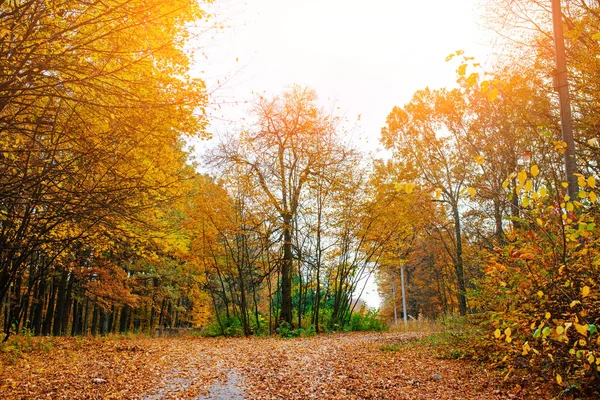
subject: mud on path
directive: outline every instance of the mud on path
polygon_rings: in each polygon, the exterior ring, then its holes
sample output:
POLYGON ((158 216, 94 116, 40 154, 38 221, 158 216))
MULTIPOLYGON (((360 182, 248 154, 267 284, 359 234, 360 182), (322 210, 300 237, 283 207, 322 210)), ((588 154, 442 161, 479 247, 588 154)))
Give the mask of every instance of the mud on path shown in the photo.
POLYGON ((425 346, 401 345, 416 338, 415 334, 382 333, 353 333, 293 339, 263 338, 214 339, 198 338, 167 338, 123 340, 56 338, 50 349, 28 352, 16 359, 0 354, 0 391, 4 398, 27 399, 43 398, 62 399, 230 399, 466 399, 539 398, 539 393, 530 393, 520 388, 507 391, 501 387, 501 379, 497 374, 478 365, 461 360, 436 359, 425 346))

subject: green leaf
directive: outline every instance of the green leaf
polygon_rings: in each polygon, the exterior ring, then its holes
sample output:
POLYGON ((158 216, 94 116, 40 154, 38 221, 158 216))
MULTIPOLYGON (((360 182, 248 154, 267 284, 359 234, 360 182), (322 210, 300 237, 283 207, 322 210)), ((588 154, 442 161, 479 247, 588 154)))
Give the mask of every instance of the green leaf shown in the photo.
POLYGON ((542 334, 544 338, 550 335, 551 331, 549 327, 546 326, 542 331, 542 334))
POLYGON ((594 324, 590 324, 588 328, 588 331, 591 333, 589 334, 593 334, 597 332, 597 328, 594 324))

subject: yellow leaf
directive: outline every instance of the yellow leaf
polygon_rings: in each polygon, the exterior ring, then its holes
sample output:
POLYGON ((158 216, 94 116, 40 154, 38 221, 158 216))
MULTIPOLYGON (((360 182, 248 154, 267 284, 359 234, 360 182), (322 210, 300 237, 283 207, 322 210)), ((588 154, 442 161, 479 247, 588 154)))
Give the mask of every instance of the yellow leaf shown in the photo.
POLYGON ((494 336, 495 338, 499 338, 501 336, 501 332, 500 329, 496 329, 494 332, 494 336))
POLYGON ((544 292, 540 290, 540 291, 537 292, 537 296, 541 297, 539 298, 543 297, 544 293, 544 292))
POLYGON ((545 320, 546 318, 547 320, 551 318, 551 314, 548 312, 546 312, 545 316, 545 320))
POLYGON ((584 286, 582 289, 582 297, 586 297, 589 296, 590 292, 590 288, 588 286, 584 286))
POLYGON ((493 102, 497 97, 499 93, 498 89, 496 88, 495 88, 487 93, 487 97, 490 102, 493 102))
POLYGON ((588 342, 584 339, 580 339, 578 342, 581 347, 584 347, 587 343, 588 342))
POLYGON ((477 164, 482 165, 484 160, 484 157, 481 155, 479 155, 475 157, 475 160, 477 164))
POLYGON ((540 192, 540 197, 545 197, 547 195, 547 191, 546 187, 542 187, 541 189, 540 187, 539 194, 540 192))
POLYGON ((467 77, 466 82, 467 82, 469 86, 474 86, 477 82, 478 74, 476 73, 472 73, 467 77))
POLYGON ((530 169, 531 174, 533 177, 537 177, 539 174, 539 169, 537 165, 532 165, 530 169))
POLYGON ((556 329, 556 333, 559 334, 559 335, 564 333, 564 331, 565 331, 563 326, 557 326, 556 329))
POLYGON ((505 180, 502 185, 502 188, 505 189, 508 187, 509 183, 509 181, 507 180, 505 180))
POLYGON ((564 188, 567 188, 568 187, 568 183, 566 182, 561 182, 561 186, 564 188))
POLYGON ((578 304, 580 304, 580 301, 579 300, 575 300, 571 302, 570 305, 571 308, 578 304))
POLYGON ((572 202, 568 202, 566 205, 566 209, 569 211, 573 211, 574 210, 574 206, 572 202))
POLYGON ((563 381, 561 375, 559 374, 556 375, 556 380, 559 385, 562 384, 563 381))
POLYGON ((441 188, 437 188, 435 191, 435 199, 438 200, 439 200, 441 196, 442 190, 441 188))
POLYGON ((506 328, 504 332, 507 337, 510 337, 511 335, 511 328, 506 328))
POLYGON ((524 170, 523 170, 519 172, 517 176, 518 181, 522 184, 524 184, 527 179, 527 172, 524 170))
POLYGON ((583 176, 579 176, 578 179, 578 185, 581 187, 585 187, 587 184, 587 182, 583 176))
POLYGON ((545 225, 543 223, 543 222, 540 218, 536 218, 536 222, 541 226, 545 225))
POLYGON ((477 190, 473 187, 469 187, 468 192, 468 194, 472 197, 473 197, 477 194, 477 190))
POLYGON ((525 190, 529 192, 532 190, 533 186, 533 182, 531 180, 527 180, 525 186, 525 190))
POLYGON ((589 187, 594 188, 595 188, 596 184, 596 181, 594 177, 592 176, 591 176, 587 178, 587 183, 589 187))
POLYGON ((582 199, 586 198, 588 195, 588 193, 586 191, 582 190, 581 189, 578 193, 578 197, 582 199))
POLYGON ((588 325, 581 325, 577 323, 574 323, 574 325, 576 329, 581 335, 586 336, 587 336, 588 329, 588 325))
POLYGON ((589 353, 587 360, 591 365, 595 360, 595 359, 594 355, 590 354, 589 353))
POLYGON ((406 183, 404 188, 406 193, 410 195, 415 187, 415 183, 406 183))
POLYGON ((590 192, 588 196, 591 203, 595 203, 597 198, 596 194, 594 193, 596 192, 590 192))

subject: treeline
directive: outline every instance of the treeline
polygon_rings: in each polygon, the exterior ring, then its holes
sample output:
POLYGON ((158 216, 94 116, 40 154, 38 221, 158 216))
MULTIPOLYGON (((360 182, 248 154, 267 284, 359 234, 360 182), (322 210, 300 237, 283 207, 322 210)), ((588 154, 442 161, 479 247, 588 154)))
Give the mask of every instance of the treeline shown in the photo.
POLYGON ((355 312, 353 330, 382 325, 373 313, 363 321, 365 309, 358 306, 355 298, 360 295, 367 277, 372 274, 382 256, 384 244, 393 232, 382 227, 387 206, 396 201, 396 195, 378 202, 371 197, 370 167, 357 150, 347 143, 338 118, 325 113, 318 104, 314 91, 295 85, 278 97, 258 99, 253 110, 254 124, 227 136, 207 157, 208 164, 217 177, 224 195, 205 200, 200 198, 194 208, 197 213, 193 220, 197 237, 191 242, 195 257, 201 257, 206 276, 204 288, 211 296, 217 324, 214 328, 217 334, 238 330, 246 334, 265 332, 343 330, 350 326, 355 312))
POLYGON ((407 277, 408 311, 410 315, 443 313, 476 314, 477 326, 470 326, 465 351, 490 360, 511 375, 518 367, 552 380, 567 391, 594 392, 600 379, 600 350, 599 235, 598 177, 600 173, 599 115, 600 55, 600 4, 590 1, 563 1, 563 20, 575 140, 576 174, 568 178, 565 171, 566 142, 562 140, 550 2, 530 0, 518 2, 496 1, 488 4, 496 30, 511 31, 505 43, 505 53, 493 70, 483 72, 477 61, 458 51, 448 59, 458 63, 456 89, 419 90, 407 105, 393 108, 382 131, 382 144, 393 153, 391 160, 378 166, 380 178, 408 196, 427 200, 420 205, 414 202, 414 209, 428 210, 418 224, 412 223, 414 233, 398 247, 394 267, 380 270, 381 288, 387 303, 381 313, 391 319, 394 306, 401 304, 399 290, 391 291, 399 282, 399 265, 403 263, 407 277), (575 194, 566 192, 570 178, 577 182, 575 194))
MULTIPOLYGON (((203 82, 187 78, 188 59, 182 48, 186 38, 185 25, 207 17, 194 1, 171 2, 120 0, 102 2, 29 0, 0 3, 2 78, 0 88, 0 318, 5 335, 26 331, 38 335, 78 335, 152 331, 156 327, 212 326, 218 334, 248 334, 288 329, 339 330, 349 325, 364 278, 373 272, 388 233, 376 227, 384 208, 368 196, 368 163, 345 140, 337 119, 324 113, 311 89, 295 87, 277 98, 256 100, 256 124, 233 134, 209 157, 215 179, 196 174, 183 149, 182 135, 202 135, 206 122, 201 111, 207 100, 203 82)), ((374 314, 367 320, 353 318, 354 329, 381 326, 374 314)))
POLYGON ((0 316, 5 333, 28 329, 37 334, 92 334, 145 328, 158 324, 191 324, 190 307, 192 287, 184 269, 174 235, 180 218, 177 212, 195 172, 187 165, 180 135, 199 135, 206 121, 196 115, 206 102, 203 81, 182 78, 189 64, 181 46, 185 38, 184 25, 205 17, 195 1, 157 1, 113 0, 101 2, 28 0, 1 2, 0 9, 0 167, 0 316))

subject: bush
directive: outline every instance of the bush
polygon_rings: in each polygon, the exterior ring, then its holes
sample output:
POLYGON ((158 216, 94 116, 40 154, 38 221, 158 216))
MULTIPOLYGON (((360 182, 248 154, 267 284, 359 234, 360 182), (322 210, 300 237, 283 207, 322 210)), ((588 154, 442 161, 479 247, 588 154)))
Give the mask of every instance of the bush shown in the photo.
POLYGON ((350 320, 349 327, 349 331, 373 331, 380 332, 388 329, 388 326, 383 322, 381 320, 378 315, 378 310, 369 310, 366 314, 362 315, 361 313, 353 313, 350 320))
POLYGON ((305 331, 304 329, 300 327, 301 328, 294 329, 292 325, 285 321, 282 321, 275 331, 280 337, 285 338, 293 338, 301 336, 305 331))
POLYGON ((519 192, 522 204, 527 205, 526 217, 518 220, 518 227, 507 235, 507 245, 488 253, 486 275, 472 300, 481 302, 477 306, 486 307, 492 311, 487 320, 488 332, 482 337, 494 350, 496 357, 512 371, 516 368, 525 368, 564 387, 596 388, 600 383, 600 331, 600 236, 598 228, 600 216, 595 205, 587 200, 592 192, 592 184, 585 190, 585 179, 580 178, 580 198, 575 201, 559 194, 549 197, 547 186, 539 185, 540 190, 524 189, 519 192))
POLYGON ((221 324, 219 324, 219 321, 215 321, 208 325, 207 329, 203 332, 203 336, 210 337, 224 336, 229 337, 240 337, 244 334, 242 325, 240 319, 235 316, 229 317, 231 318, 223 317, 221 320, 221 324))

